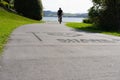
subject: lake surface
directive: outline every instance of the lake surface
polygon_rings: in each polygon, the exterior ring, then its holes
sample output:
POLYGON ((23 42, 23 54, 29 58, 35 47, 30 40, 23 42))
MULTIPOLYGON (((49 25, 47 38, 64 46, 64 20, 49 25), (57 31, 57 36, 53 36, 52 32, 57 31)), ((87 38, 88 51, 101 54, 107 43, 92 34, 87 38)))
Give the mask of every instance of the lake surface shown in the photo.
MULTIPOLYGON (((63 17, 63 22, 82 22, 83 19, 84 19, 86 18, 81 18, 71 17, 63 17)), ((57 22, 58 20, 58 18, 56 17, 43 17, 43 21, 53 21, 57 22)))

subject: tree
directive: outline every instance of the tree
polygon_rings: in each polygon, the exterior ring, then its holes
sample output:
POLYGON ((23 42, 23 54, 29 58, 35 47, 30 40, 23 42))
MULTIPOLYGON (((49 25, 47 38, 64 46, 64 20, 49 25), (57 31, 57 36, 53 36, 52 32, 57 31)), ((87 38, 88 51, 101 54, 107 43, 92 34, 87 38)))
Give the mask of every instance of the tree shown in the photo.
POLYGON ((100 14, 102 8, 103 0, 92 0, 93 4, 93 5, 89 10, 89 17, 92 22, 96 24, 100 23, 99 22, 99 18, 100 14))
POLYGON ((105 0, 105 10, 101 12, 100 21, 100 26, 105 27, 105 29, 110 30, 120 30, 120 1, 118 0, 105 0))
POLYGON ((93 2, 93 6, 89 11, 89 15, 91 20, 92 19, 94 23, 98 26, 103 29, 110 30, 120 30, 120 0, 92 0, 93 2))
POLYGON ((42 9, 43 9, 42 5, 41 0, 15 0, 14 3, 14 7, 16 11, 20 14, 21 14, 26 17, 37 20, 41 20, 42 18, 42 9))
POLYGON ((3 0, 9 3, 11 0, 3 0))

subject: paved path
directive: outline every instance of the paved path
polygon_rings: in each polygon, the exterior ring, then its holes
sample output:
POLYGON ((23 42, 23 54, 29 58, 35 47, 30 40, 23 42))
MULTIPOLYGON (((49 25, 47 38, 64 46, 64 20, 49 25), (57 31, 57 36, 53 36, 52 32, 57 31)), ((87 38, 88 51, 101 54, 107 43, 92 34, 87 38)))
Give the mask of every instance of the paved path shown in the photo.
POLYGON ((2 58, 0 58, 0 80, 120 80, 120 38, 96 33, 92 33, 84 32, 68 28, 63 24, 51 23, 48 23, 44 24, 38 24, 26 25, 19 28, 14 31, 11 36, 4 50, 2 58))

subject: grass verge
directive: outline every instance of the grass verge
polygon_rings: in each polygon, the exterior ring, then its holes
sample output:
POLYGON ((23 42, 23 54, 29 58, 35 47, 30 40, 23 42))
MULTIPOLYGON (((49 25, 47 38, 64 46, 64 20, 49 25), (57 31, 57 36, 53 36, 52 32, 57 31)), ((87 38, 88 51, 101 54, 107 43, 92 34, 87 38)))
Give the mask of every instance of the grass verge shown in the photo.
POLYGON ((69 22, 65 24, 68 25, 66 26, 73 28, 77 30, 82 30, 92 32, 101 33, 110 35, 119 36, 120 36, 120 32, 114 31, 105 31, 100 29, 96 27, 92 24, 81 23, 75 22, 69 22))
POLYGON ((14 29, 22 25, 27 24, 36 23, 40 23, 40 21, 32 20, 18 15, 13 13, 8 12, 0 7, 0 55, 3 50, 4 46, 5 45, 7 41, 9 36, 14 29))

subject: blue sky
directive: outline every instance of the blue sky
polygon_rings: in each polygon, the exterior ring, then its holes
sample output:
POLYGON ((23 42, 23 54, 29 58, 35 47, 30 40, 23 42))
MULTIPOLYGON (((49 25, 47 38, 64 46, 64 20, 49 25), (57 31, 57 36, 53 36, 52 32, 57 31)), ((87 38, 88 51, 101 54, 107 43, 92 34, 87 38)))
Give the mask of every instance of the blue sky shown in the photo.
POLYGON ((42 0, 43 6, 45 11, 46 10, 57 11, 59 7, 61 7, 65 13, 84 13, 88 12, 88 9, 93 5, 91 1, 92 0, 42 0))

